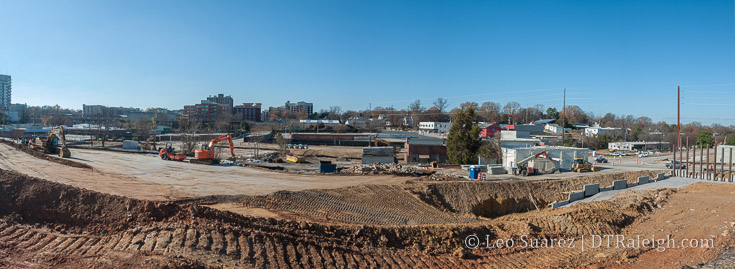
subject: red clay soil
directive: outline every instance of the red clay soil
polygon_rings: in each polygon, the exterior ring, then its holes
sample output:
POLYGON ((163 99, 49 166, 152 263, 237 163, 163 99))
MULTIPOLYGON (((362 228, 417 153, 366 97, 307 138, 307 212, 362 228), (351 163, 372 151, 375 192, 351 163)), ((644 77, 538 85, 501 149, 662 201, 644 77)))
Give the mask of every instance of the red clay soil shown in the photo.
POLYGON ((625 178, 634 183, 639 176, 653 176, 657 173, 653 171, 640 171, 623 173, 590 175, 563 179, 524 181, 481 182, 477 181, 435 182, 414 181, 410 183, 397 185, 369 185, 348 187, 336 189, 324 189, 297 191, 281 191, 268 195, 247 197, 240 201, 245 208, 264 208, 286 218, 301 219, 322 222, 353 224, 388 225, 443 224, 472 222, 479 218, 494 218, 508 214, 525 212, 539 208, 547 208, 548 204, 557 200, 563 200, 570 191, 581 190, 584 184, 599 183, 604 187, 612 185, 612 181, 625 178))
POLYGON ((722 224, 724 219, 735 214, 735 205, 729 205, 729 195, 735 191, 735 186, 728 185, 689 187, 679 191, 659 190, 632 192, 609 201, 589 203, 556 210, 547 209, 469 223, 438 225, 347 225, 250 217, 217 210, 191 203, 151 202, 99 193, 30 177, 9 171, 0 170, 0 263, 0 267, 68 267, 162 268, 166 267, 323 268, 363 267, 380 268, 392 267, 399 268, 537 268, 594 267, 598 264, 608 267, 632 267, 666 268, 685 264, 694 265, 713 259, 733 242, 731 234, 733 228, 722 224), (583 252, 578 249, 464 249, 463 240, 469 235, 488 235, 491 239, 516 237, 527 233, 531 239, 576 238, 582 235, 615 233, 648 235, 661 229, 677 232, 691 237, 715 235, 716 248, 708 250, 677 250, 664 254, 644 249, 638 250, 600 249, 583 252), (697 230, 701 226, 708 226, 707 230, 697 230))
POLYGON ((39 151, 33 150, 23 145, 2 139, 0 139, 0 143, 8 145, 20 151, 24 152, 37 158, 46 160, 73 167, 79 168, 92 169, 92 167, 86 164, 81 163, 73 161, 66 159, 56 157, 45 154, 39 151))

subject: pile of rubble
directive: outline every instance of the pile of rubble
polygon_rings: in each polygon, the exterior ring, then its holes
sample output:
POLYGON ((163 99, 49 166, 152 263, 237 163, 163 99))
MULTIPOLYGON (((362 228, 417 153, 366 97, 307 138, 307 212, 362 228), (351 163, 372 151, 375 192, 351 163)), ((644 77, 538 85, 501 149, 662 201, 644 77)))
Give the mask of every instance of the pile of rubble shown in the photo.
POLYGON ((390 164, 385 164, 377 162, 371 164, 361 164, 355 165, 343 171, 347 173, 364 174, 383 174, 406 175, 413 175, 418 176, 431 174, 432 173, 423 169, 411 166, 392 163, 390 164))

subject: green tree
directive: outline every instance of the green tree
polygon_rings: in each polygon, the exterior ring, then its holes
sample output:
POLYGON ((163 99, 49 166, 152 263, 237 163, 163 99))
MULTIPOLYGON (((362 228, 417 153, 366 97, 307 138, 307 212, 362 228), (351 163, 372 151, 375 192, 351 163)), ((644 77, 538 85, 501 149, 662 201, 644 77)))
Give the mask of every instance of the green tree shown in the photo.
POLYGON ((546 116, 549 118, 553 119, 557 119, 559 118, 559 114, 556 108, 550 107, 546 109, 546 116))
POLYGON ((726 144, 729 145, 735 145, 735 134, 728 136, 727 141, 726 139, 726 144))
POLYGON ((476 163, 478 150, 479 150, 481 140, 480 135, 480 130, 476 122, 475 106, 468 106, 468 107, 458 112, 453 122, 448 136, 447 147, 447 154, 451 162, 457 164, 471 164, 476 163))
POLYGON ((701 130, 697 135, 697 140, 696 142, 698 146, 712 146, 713 144, 713 139, 712 134, 710 131, 706 130, 701 130))

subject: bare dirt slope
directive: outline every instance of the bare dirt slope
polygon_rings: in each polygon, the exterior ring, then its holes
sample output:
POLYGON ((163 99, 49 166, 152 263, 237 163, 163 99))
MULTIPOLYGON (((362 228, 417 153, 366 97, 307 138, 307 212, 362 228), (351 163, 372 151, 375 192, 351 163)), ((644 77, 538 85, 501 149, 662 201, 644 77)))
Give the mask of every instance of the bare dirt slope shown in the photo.
POLYGON ((144 201, 94 192, 34 178, 4 170, 0 170, 0 215, 0 267, 114 267, 119 268, 156 267, 335 268, 349 267, 450 268, 561 268, 565 267, 658 268, 671 268, 704 263, 712 259, 733 243, 733 217, 735 213, 732 196, 735 186, 700 183, 678 190, 657 190, 627 193, 610 201, 594 202, 556 210, 544 210, 504 216, 493 220, 451 225, 342 225, 248 217, 187 203, 158 202, 144 201), (672 236, 676 239, 687 238, 712 238, 715 243, 712 249, 669 249, 661 253, 652 249, 588 248, 582 252, 580 240, 574 249, 545 248, 541 249, 477 249, 473 251, 462 251, 464 237, 472 234, 489 235, 491 239, 516 237, 527 233, 532 239, 557 238, 578 238, 598 234, 623 234, 627 236, 672 236))
POLYGON ((653 172, 642 171, 613 174, 588 175, 571 178, 547 180, 490 182, 470 181, 437 182, 427 181, 413 181, 409 184, 391 185, 370 185, 332 189, 321 189, 298 191, 282 191, 262 196, 252 196, 218 208, 246 215, 279 217, 285 219, 303 219, 315 221, 327 221, 333 223, 394 225, 411 224, 433 224, 462 223, 474 221, 479 217, 490 218, 547 207, 550 202, 566 199, 566 193, 582 189, 583 184, 600 183, 603 187, 611 185, 613 180, 628 179, 632 182, 640 176, 653 176, 653 172), (269 214, 263 215, 264 210, 269 210, 269 214))
POLYGON ((38 159, 0 143, 0 168, 17 171, 28 175, 103 192, 134 198, 159 200, 176 199, 217 195, 255 195, 266 194, 281 190, 299 190, 319 188, 338 188, 348 186, 371 184, 396 184, 405 182, 407 178, 387 175, 375 176, 344 176, 291 174, 245 167, 217 165, 210 166, 170 161, 164 161, 153 155, 133 154, 94 150, 72 149, 72 160, 91 166, 94 169, 78 169, 38 159))

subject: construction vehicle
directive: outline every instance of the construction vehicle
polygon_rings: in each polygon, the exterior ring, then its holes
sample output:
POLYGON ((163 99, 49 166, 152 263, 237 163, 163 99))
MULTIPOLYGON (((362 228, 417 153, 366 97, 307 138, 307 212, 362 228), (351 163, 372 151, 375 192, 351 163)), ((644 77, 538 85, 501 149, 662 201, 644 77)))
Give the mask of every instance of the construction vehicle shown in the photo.
POLYGON ((303 163, 305 162, 305 158, 301 156, 289 155, 287 155, 286 160, 286 161, 294 163, 303 163))
POLYGON ((49 130, 49 136, 43 137, 38 137, 34 139, 29 142, 29 148, 36 150, 42 151, 47 154, 58 154, 62 158, 69 158, 71 155, 71 151, 67 148, 66 143, 64 127, 63 126, 58 128, 49 130))
POLYGON ((214 146, 218 143, 223 141, 227 141, 229 146, 230 152, 232 156, 230 159, 233 160, 235 159, 234 148, 234 144, 232 140, 231 133, 223 136, 218 137, 211 140, 208 145, 199 144, 195 147, 194 154, 194 158, 189 161, 192 163, 209 164, 209 165, 220 162, 215 157, 214 146))
POLYGON ((559 167, 556 161, 551 159, 546 151, 542 151, 519 161, 514 169, 514 174, 523 176, 534 175, 550 174, 554 173, 559 172, 559 167))
POLYGON ((146 140, 144 144, 141 144, 139 141, 139 149, 148 150, 152 150, 156 151, 157 149, 155 142, 156 136, 154 135, 152 136, 151 136, 146 140))
POLYGON ((575 158, 572 167, 572 171, 580 173, 585 172, 592 172, 597 170, 582 158, 575 158))
POLYGON ((179 154, 175 153, 175 147, 174 149, 171 142, 167 142, 165 146, 165 147, 160 150, 159 155, 162 160, 166 160, 181 161, 185 160, 188 157, 184 154, 179 154))

